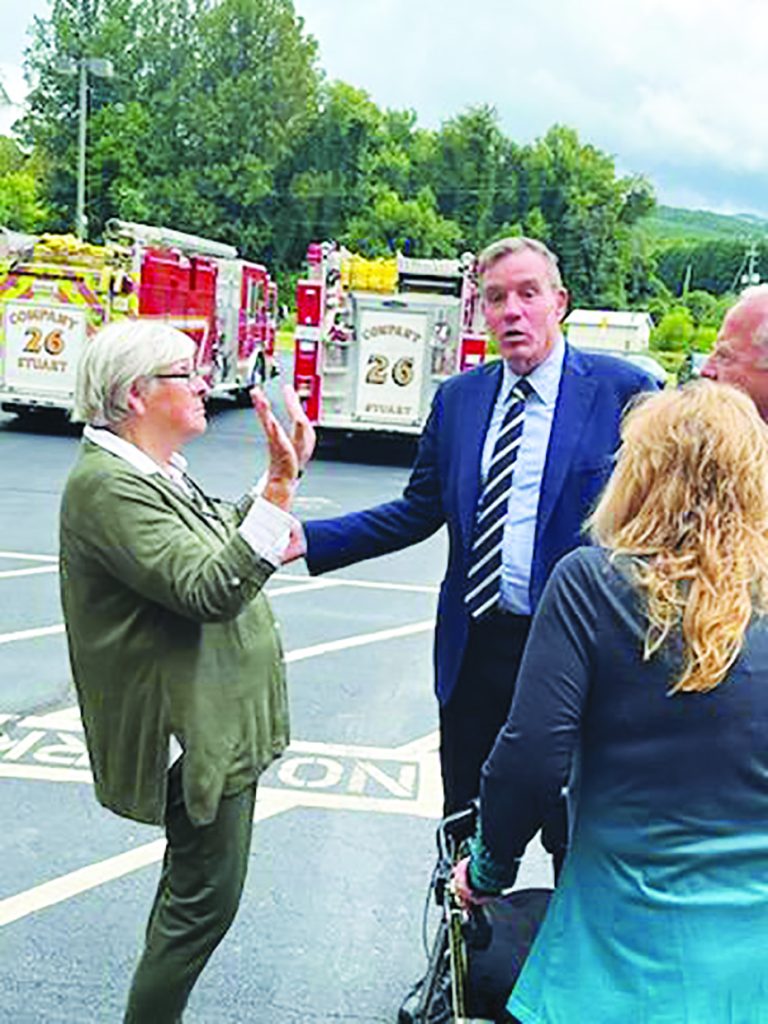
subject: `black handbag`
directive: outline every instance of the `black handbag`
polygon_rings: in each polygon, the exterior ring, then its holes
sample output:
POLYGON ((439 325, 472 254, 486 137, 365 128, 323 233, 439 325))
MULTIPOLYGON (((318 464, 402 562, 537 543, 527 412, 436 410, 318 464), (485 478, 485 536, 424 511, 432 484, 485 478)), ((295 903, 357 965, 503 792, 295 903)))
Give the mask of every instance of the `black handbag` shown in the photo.
POLYGON ((505 1013, 505 1007, 546 912, 552 890, 544 888, 522 889, 474 908, 463 928, 467 970, 467 1012, 469 1016, 496 1021, 511 1020, 505 1013))

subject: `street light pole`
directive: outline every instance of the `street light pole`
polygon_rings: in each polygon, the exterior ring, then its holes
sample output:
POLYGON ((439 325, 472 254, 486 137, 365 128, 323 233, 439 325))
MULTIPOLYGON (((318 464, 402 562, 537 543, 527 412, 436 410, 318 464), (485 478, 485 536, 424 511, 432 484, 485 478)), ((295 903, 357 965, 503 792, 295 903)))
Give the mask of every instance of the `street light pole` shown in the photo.
POLYGON ((61 56, 55 61, 53 69, 63 74, 78 76, 78 91, 79 105, 78 128, 76 206, 75 223, 75 233, 80 240, 85 240, 87 235, 87 221, 85 209, 86 179, 86 152, 88 101, 88 73, 104 78, 112 78, 114 73, 112 62, 108 59, 98 58, 61 56))
POLYGON ((76 235, 82 242, 86 237, 85 194, 86 145, 87 111, 87 60, 82 58, 78 61, 79 81, 79 109, 78 142, 77 183, 76 216, 76 235))

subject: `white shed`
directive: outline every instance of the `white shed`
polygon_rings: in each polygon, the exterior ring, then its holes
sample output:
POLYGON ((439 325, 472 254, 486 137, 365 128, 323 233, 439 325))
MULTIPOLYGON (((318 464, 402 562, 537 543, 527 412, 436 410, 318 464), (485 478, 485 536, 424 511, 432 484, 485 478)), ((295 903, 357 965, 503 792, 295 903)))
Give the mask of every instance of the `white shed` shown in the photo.
POLYGON ((633 352, 648 351, 650 332, 654 325, 650 314, 646 312, 616 311, 574 309, 564 320, 568 340, 574 347, 589 349, 603 349, 615 352, 633 352))

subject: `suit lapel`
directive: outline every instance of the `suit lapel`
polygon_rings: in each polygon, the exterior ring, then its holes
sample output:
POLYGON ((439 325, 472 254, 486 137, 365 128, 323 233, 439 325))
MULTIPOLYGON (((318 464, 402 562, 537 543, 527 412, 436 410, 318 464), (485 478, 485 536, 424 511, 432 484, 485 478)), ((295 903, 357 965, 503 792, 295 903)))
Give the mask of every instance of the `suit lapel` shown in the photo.
POLYGON ((456 427, 461 433, 454 450, 460 453, 458 472, 459 517, 465 549, 470 545, 474 531, 475 513, 480 493, 482 451, 494 404, 502 381, 503 369, 502 361, 498 360, 487 372, 478 375, 476 386, 466 391, 462 411, 456 427))
POLYGON ((577 352, 567 346, 560 389, 551 431, 540 495, 536 533, 538 541, 546 527, 548 520, 559 497, 565 478, 578 451, 582 433, 594 399, 596 382, 589 374, 577 352))

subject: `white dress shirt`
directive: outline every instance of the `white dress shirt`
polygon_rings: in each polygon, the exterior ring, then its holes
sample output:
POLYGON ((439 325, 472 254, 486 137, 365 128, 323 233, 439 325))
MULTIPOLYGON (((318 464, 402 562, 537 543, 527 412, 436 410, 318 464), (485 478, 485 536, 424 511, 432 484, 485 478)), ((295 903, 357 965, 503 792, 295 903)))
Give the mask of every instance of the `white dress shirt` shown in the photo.
MULTIPOLYGON (((526 402, 522 437, 514 469, 502 544, 502 570, 500 586, 500 605, 504 610, 523 615, 531 615, 529 590, 538 507, 545 463, 562 373, 566 345, 559 335, 550 353, 526 378, 534 390, 526 402)), ((493 411, 483 447, 481 470, 483 483, 486 477, 497 437, 506 412, 509 393, 520 378, 505 362, 501 387, 493 411)))
MULTIPOLYGON (((266 476, 252 489, 254 502, 237 530, 256 553, 275 567, 279 567, 283 553, 288 545, 292 526, 297 523, 293 516, 261 497, 266 476)), ((186 476, 187 460, 179 453, 173 453, 168 466, 162 466, 141 449, 107 429, 90 426, 84 428, 83 437, 125 460, 137 470, 148 475, 156 473, 164 476, 190 498, 194 498, 194 490, 186 476)))

